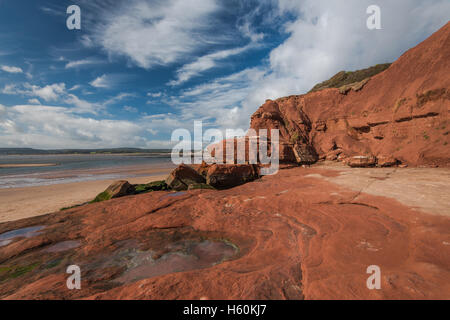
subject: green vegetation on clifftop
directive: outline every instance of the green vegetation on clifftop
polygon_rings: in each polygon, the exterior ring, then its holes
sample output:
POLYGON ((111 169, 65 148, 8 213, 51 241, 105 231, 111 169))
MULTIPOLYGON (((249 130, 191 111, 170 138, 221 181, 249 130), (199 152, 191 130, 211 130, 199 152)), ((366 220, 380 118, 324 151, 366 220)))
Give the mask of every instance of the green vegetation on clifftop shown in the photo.
POLYGON ((378 64, 374 66, 368 68, 350 72, 342 71, 338 73, 328 80, 318 84, 313 87, 310 92, 319 91, 328 88, 340 88, 347 85, 356 83, 360 82, 377 74, 387 69, 392 63, 387 63, 385 64, 378 64))

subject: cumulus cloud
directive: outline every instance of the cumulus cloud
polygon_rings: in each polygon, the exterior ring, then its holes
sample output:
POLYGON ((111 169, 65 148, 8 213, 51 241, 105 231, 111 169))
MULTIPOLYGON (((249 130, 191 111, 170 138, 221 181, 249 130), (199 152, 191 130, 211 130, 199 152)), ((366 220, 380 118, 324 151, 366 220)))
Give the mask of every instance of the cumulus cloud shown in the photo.
POLYGON ((98 112, 104 110, 104 105, 97 103, 92 103, 82 99, 73 94, 67 94, 63 102, 75 106, 75 107, 72 112, 81 113, 87 113, 98 114, 98 112))
POLYGON ((39 104, 41 104, 39 100, 35 98, 31 98, 33 99, 29 99, 28 102, 28 103, 33 104, 41 105, 39 104))
POLYGON ((75 95, 67 92, 65 83, 57 83, 43 86, 33 85, 25 82, 23 85, 7 84, 1 91, 1 93, 11 95, 21 95, 35 97, 28 100, 28 103, 35 104, 40 104, 39 98, 47 102, 62 102, 74 106, 71 112, 80 113, 89 113, 96 114, 100 111, 103 111, 107 105, 115 102, 120 99, 124 98, 123 94, 105 101, 104 103, 92 103, 82 99, 75 95))
POLYGON ((199 85, 183 91, 179 96, 170 98, 166 103, 178 109, 180 113, 180 118, 187 122, 193 123, 194 120, 202 120, 209 126, 213 125, 222 128, 248 128, 249 118, 242 114, 241 104, 256 87, 255 86, 263 79, 265 72, 262 68, 250 68, 234 74, 216 79, 208 83, 199 85))
POLYGON ((417 0, 400 0, 396 1, 382 0, 376 1, 381 9, 381 18, 382 30, 369 30, 366 26, 366 21, 369 16, 366 12, 367 7, 374 2, 369 0, 350 0, 345 2, 321 0, 307 0, 297 1, 279 0, 279 14, 288 13, 296 15, 296 19, 284 25, 284 30, 290 37, 270 53, 270 69, 273 74, 267 78, 268 82, 273 83, 282 82, 283 86, 277 94, 282 95, 307 91, 316 83, 324 80, 342 70, 352 70, 366 67, 379 63, 394 61, 405 51, 423 40, 447 22, 450 8, 450 2, 443 0, 434 0, 425 2, 417 0))
POLYGON ((2 65, 0 68, 3 71, 9 73, 23 73, 23 71, 20 67, 10 66, 2 65))
POLYGON ((18 92, 18 89, 16 85, 12 84, 6 84, 1 91, 1 93, 10 95, 19 93, 18 92))
POLYGON ((38 87, 40 86, 27 84, 26 83, 25 88, 30 90, 31 92, 28 94, 33 95, 39 97, 45 101, 47 102, 52 101, 57 101, 61 95, 65 93, 65 84, 63 83, 54 83, 56 84, 47 85, 43 87, 38 87))
POLYGON ((32 85, 28 83, 22 85, 10 84, 6 84, 0 93, 11 95, 22 95, 38 97, 42 99, 47 102, 52 101, 57 101, 61 96, 61 95, 65 94, 65 83, 57 83, 49 85, 42 87, 36 85, 32 85))
POLYGON ((61 107, 20 105, 11 107, 0 106, 0 141, 0 147, 13 146, 31 146, 37 148, 67 148, 68 146, 76 148, 97 148, 130 146, 151 148, 156 147, 169 147, 171 142, 155 140, 151 141, 146 135, 148 133, 146 125, 123 120, 95 119, 74 114, 70 108, 61 107))

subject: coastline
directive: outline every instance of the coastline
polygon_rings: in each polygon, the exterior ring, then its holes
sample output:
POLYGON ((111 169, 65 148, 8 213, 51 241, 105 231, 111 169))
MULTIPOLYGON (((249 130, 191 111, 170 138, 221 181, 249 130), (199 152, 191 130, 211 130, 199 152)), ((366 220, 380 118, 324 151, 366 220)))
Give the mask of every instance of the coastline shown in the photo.
MULTIPOLYGON (((111 179, 109 180, 99 180, 58 184, 46 185, 29 187, 11 188, 0 189, 0 202, 2 205, 0 208, 0 223, 8 222, 41 215, 58 211, 62 208, 84 203, 94 199, 97 194, 105 190, 110 184, 119 179, 111 179)), ((158 175, 149 175, 137 177, 123 178, 133 184, 147 183, 153 181, 164 180, 171 169, 163 170, 158 171, 158 175)))
POLYGON ((55 163, 27 163, 25 164, 0 164, 0 168, 14 168, 31 167, 44 167, 57 166, 57 164, 55 163))

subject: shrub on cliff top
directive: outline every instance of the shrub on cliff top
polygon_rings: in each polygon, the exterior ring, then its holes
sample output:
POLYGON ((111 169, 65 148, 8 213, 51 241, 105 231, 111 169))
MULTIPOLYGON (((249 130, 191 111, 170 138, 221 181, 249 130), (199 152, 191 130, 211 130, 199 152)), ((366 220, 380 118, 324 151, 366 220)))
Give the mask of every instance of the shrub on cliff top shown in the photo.
POLYGON ((387 63, 385 64, 378 64, 369 68, 350 72, 342 71, 338 73, 328 80, 318 84, 313 87, 310 92, 319 91, 328 88, 339 88, 343 86, 351 84, 360 82, 377 74, 387 69, 392 63, 387 63))

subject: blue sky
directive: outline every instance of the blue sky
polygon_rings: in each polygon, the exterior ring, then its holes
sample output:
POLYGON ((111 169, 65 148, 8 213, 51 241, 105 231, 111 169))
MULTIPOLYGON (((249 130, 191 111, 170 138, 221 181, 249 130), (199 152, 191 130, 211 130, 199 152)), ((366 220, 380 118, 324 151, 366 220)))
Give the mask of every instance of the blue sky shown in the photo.
POLYGON ((192 129, 194 120, 202 120, 206 128, 248 128, 250 116, 266 99, 304 93, 314 85, 341 70, 352 70, 395 60, 406 50, 422 41, 448 21, 450 2, 446 0, 419 1, 415 0, 382 1, 268 0, 257 1, 211 0, 134 0, 128 1, 0 0, 0 147, 74 148, 130 147, 169 148, 171 132, 178 128, 192 129), (378 4, 381 9, 382 30, 366 29, 366 8, 371 4, 378 4), (75 3, 81 8, 81 30, 68 30, 66 26, 66 8, 75 3))

